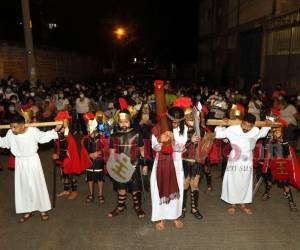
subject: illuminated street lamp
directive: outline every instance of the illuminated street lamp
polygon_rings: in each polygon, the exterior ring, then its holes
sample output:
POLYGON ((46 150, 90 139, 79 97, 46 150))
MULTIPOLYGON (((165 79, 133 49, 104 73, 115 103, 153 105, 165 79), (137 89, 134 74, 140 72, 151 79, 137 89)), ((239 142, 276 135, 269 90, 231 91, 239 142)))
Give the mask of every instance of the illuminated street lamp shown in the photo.
POLYGON ((117 28, 114 32, 118 40, 121 40, 126 34, 126 32, 124 28, 117 28))

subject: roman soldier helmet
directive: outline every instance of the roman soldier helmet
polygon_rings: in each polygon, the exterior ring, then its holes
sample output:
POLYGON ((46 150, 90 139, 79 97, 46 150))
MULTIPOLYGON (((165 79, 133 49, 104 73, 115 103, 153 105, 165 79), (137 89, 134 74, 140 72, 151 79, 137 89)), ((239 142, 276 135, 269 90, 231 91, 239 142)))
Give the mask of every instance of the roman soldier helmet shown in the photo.
POLYGON ((86 123, 87 129, 89 134, 92 134, 97 128, 98 123, 97 122, 95 118, 95 117, 94 113, 90 112, 87 112, 83 114, 83 117, 86 123))
POLYGON ((59 111, 54 119, 56 121, 63 121, 63 128, 65 129, 64 131, 64 135, 67 136, 69 132, 69 128, 71 117, 67 111, 59 111))
POLYGON ((192 99, 188 97, 180 97, 175 100, 173 104, 174 107, 179 107, 183 109, 184 113, 185 120, 189 120, 189 121, 193 120, 193 114, 192 103, 192 99))
POLYGON ((98 123, 105 123, 107 122, 107 118, 104 112, 102 111, 98 111, 95 113, 95 117, 98 123))
POLYGON ((20 112, 20 114, 24 117, 25 121, 25 123, 29 123, 32 122, 33 114, 33 112, 31 108, 26 108, 28 109, 22 108, 20 112))
POLYGON ((242 119, 243 119, 244 115, 245 115, 245 111, 244 107, 240 104, 233 104, 231 108, 229 116, 231 120, 242 119))

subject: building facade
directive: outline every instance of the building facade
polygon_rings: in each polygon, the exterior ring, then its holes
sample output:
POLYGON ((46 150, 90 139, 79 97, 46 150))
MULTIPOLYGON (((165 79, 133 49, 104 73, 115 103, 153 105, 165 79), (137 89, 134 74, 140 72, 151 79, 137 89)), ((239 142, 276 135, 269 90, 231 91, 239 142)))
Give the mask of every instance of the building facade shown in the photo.
POLYGON ((290 92, 300 91, 300 71, 296 69, 300 66, 300 1, 296 0, 200 0, 199 9, 199 45, 198 49, 199 53, 198 68, 200 74, 206 75, 214 82, 218 84, 234 85, 241 89, 248 89, 252 83, 258 79, 263 79, 266 88, 271 89, 276 83, 282 83, 290 92))

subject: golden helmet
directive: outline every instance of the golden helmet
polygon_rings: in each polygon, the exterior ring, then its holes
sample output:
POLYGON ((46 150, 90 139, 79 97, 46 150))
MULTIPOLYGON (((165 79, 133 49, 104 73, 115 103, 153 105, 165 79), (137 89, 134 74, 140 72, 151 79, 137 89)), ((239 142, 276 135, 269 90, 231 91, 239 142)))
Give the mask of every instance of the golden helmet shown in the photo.
POLYGON ((193 109, 190 107, 188 107, 184 109, 184 115, 186 120, 193 120, 193 109))
POLYGON ((104 112, 102 111, 98 111, 95 113, 95 117, 98 123, 99 122, 105 123, 107 122, 107 118, 104 112))
POLYGON ((25 119, 25 123, 29 123, 32 122, 33 113, 32 109, 29 109, 25 110, 21 109, 21 114, 24 118, 25 119))

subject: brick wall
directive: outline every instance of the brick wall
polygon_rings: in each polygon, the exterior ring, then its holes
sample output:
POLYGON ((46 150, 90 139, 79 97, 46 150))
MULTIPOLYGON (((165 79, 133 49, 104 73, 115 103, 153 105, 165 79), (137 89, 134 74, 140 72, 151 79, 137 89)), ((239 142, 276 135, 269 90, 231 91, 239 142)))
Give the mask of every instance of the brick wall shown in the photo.
MULTIPOLYGON (((45 82, 49 82, 58 77, 63 77, 67 79, 79 80, 97 76, 101 73, 101 69, 97 61, 93 57, 82 54, 51 49, 46 49, 36 48, 35 51, 37 78, 45 82)), ((26 72, 26 61, 24 48, 16 45, 9 45, 3 42, 0 46, 0 78, 5 78, 10 75, 11 75, 20 80, 27 79, 26 72)))

